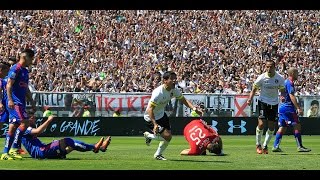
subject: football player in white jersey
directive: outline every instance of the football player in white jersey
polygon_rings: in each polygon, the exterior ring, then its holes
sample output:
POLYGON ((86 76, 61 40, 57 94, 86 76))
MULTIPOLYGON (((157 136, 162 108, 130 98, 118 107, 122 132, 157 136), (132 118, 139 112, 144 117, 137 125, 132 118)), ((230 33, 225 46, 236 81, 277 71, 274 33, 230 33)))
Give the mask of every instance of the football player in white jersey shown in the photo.
POLYGON ((183 94, 181 93, 179 89, 175 87, 177 78, 176 72, 168 71, 163 74, 162 79, 163 83, 159 86, 153 90, 152 94, 147 106, 144 116, 147 126, 153 133, 147 131, 143 134, 146 139, 146 143, 148 146, 153 138, 160 141, 159 145, 153 157, 157 160, 166 160, 162 155, 172 138, 170 121, 168 117, 165 112, 165 108, 166 106, 172 98, 176 98, 180 100, 183 104, 195 111, 199 114, 203 114, 202 110, 193 105, 191 102, 184 98, 183 94))
POLYGON ((274 133, 276 123, 277 123, 278 112, 279 96, 279 89, 282 93, 284 90, 284 79, 281 75, 276 72, 275 62, 271 60, 267 60, 265 66, 266 72, 260 75, 253 84, 253 88, 251 92, 247 101, 247 105, 251 105, 252 99, 256 92, 260 89, 260 93, 258 99, 258 107, 257 111, 259 116, 258 119, 258 124, 256 128, 256 150, 258 154, 268 154, 268 145, 274 133), (266 132, 265 139, 263 144, 261 144, 261 139, 263 134, 264 126, 264 119, 267 123, 268 129, 266 132))

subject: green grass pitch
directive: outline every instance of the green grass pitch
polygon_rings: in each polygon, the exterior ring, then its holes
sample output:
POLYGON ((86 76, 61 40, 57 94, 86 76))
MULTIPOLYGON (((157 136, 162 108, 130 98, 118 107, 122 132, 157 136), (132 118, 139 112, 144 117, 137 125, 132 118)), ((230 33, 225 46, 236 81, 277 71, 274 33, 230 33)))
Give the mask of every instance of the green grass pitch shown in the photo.
MULTIPOLYGON (((183 136, 173 136, 172 140, 167 149, 163 155, 169 160, 165 161, 158 161, 153 159, 153 155, 157 147, 159 142, 153 140, 150 146, 146 146, 144 137, 114 136, 108 149, 105 153, 100 152, 96 154, 92 152, 73 152, 67 155, 67 159, 63 160, 38 160, 30 158, 29 155, 24 155, 24 160, 4 161, 0 161, 0 170, 12 169, 25 170, 29 169, 36 170, 296 170, 319 170, 320 143, 319 142, 320 136, 311 136, 305 135, 302 137, 304 146, 313 149, 308 153, 301 153, 297 152, 294 138, 291 134, 290 136, 284 136, 282 140, 281 147, 284 152, 278 153, 271 152, 274 136, 269 145, 269 154, 258 155, 255 150, 255 136, 221 136, 224 143, 224 151, 227 156, 216 156, 209 153, 205 156, 181 156, 180 152, 189 146, 183 136)), ((73 137, 73 138, 90 143, 95 143, 100 137, 73 137)), ((46 144, 54 138, 50 137, 40 137, 46 144)), ((3 149, 3 142, 4 138, 0 138, 0 148, 3 149)))

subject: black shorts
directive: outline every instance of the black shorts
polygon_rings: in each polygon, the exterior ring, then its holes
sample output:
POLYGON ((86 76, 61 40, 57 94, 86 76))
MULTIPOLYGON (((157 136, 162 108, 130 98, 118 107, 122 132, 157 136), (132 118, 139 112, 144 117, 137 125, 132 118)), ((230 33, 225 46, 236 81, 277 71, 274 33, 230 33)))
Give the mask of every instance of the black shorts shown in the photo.
MULTIPOLYGON (((159 128, 159 132, 160 134, 165 130, 163 129, 171 130, 171 127, 169 119, 167 115, 166 114, 165 112, 164 115, 164 116, 158 120, 156 120, 156 123, 160 126, 159 128)), ((147 126, 151 131, 152 132, 153 132, 154 124, 153 125, 152 121, 145 121, 147 126)))
POLYGON ((269 121, 277 121, 278 119, 278 104, 274 105, 272 105, 262 102, 258 100, 258 109, 259 119, 265 119, 269 121))

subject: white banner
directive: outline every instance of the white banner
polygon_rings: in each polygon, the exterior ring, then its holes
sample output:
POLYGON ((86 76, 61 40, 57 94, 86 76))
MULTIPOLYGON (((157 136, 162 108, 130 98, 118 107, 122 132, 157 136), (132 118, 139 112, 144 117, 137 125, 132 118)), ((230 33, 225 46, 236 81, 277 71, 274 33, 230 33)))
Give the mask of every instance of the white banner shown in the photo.
MULTIPOLYGON (((36 101, 36 105, 38 106, 42 106, 59 107, 65 107, 65 94, 59 93, 46 93, 42 94, 38 93, 39 94, 33 94, 33 99, 37 100, 36 101)), ((27 105, 29 105, 28 103, 27 105)))
MULTIPOLYGON (((206 104, 206 95, 198 95, 194 94, 194 95, 187 94, 183 96, 190 101, 194 106, 199 106, 202 102, 205 106, 206 104)), ((189 108, 184 105, 183 106, 183 116, 186 117, 190 117, 190 116, 192 109, 189 108)))
MULTIPOLYGON (((195 105, 199 105, 200 103, 204 103, 205 106, 210 114, 215 114, 213 113, 219 111, 224 112, 229 112, 233 113, 234 105, 234 96, 224 95, 214 95, 194 94, 184 94, 185 98, 189 100, 195 105)), ((183 107, 183 112, 184 117, 190 116, 191 110, 188 108, 184 106, 183 107)))
POLYGON ((208 95, 207 98, 207 108, 212 110, 216 110, 217 111, 220 107, 220 110, 225 111, 233 111, 234 107, 234 96, 232 95, 208 95))

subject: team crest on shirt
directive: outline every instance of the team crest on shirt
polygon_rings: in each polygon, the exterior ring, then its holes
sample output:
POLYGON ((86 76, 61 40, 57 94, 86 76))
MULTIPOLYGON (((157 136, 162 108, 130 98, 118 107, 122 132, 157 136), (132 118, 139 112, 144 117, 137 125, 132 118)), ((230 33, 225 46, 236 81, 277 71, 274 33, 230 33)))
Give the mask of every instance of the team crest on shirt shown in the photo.
POLYGON ((279 82, 278 79, 275 79, 275 83, 277 84, 279 82))
POLYGON ((173 92, 171 92, 170 97, 173 97, 173 92))

